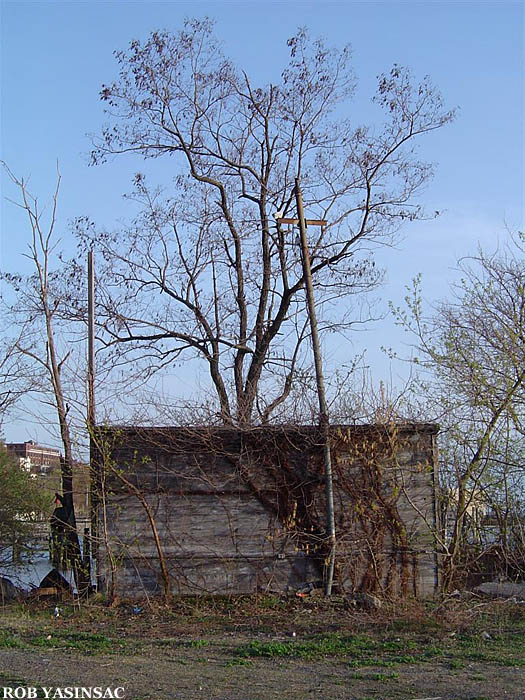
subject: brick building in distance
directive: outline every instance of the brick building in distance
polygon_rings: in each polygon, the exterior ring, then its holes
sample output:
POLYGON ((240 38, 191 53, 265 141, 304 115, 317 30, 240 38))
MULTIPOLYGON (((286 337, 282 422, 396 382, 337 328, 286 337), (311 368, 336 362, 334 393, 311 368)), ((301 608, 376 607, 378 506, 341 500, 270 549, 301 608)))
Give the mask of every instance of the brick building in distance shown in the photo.
POLYGON ((61 455, 59 450, 51 447, 40 445, 32 440, 21 443, 6 443, 5 447, 9 455, 15 459, 23 469, 33 475, 58 473, 60 471, 61 455))
MULTIPOLYGON (((41 486, 51 494, 62 491, 61 480, 61 466, 62 456, 60 450, 52 447, 41 445, 32 440, 21 443, 6 443, 5 447, 10 457, 14 459, 17 464, 34 478, 43 477, 40 482, 41 486)), ((73 497, 78 530, 81 534, 83 529, 89 525, 89 465, 79 461, 74 463, 73 488, 73 497)))

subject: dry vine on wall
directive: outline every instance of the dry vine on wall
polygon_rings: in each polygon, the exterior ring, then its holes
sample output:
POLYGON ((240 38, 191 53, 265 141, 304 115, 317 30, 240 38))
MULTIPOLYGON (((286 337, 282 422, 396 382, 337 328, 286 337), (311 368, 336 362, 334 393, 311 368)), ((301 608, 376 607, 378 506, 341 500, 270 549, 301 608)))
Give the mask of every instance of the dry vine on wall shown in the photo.
MULTIPOLYGON (((110 523, 112 546, 118 546, 140 579, 137 556, 150 571, 145 577, 157 582, 166 597, 172 590, 210 592, 209 572, 217 565, 224 582, 235 581, 241 570, 251 571, 253 590, 270 585, 273 573, 267 574, 270 559, 291 567, 289 581, 298 583, 303 572, 307 580, 322 583, 330 547, 326 526, 322 442, 316 427, 266 428, 242 432, 200 428, 151 431, 132 429, 120 436, 113 430, 114 447, 110 449, 107 498, 115 515, 118 501, 128 512, 122 512, 120 541, 115 535, 120 526, 110 523), (255 512, 249 502, 259 504, 255 512)), ((429 467, 414 459, 413 431, 401 431, 395 426, 334 427, 333 432, 334 491, 336 496, 337 552, 336 580, 340 591, 365 591, 389 594, 416 592, 417 556, 412 537, 413 512, 406 511, 405 491, 414 473, 429 467)), ((221 580, 210 581, 220 589, 221 580)), ((135 575, 127 571, 127 580, 135 575)))

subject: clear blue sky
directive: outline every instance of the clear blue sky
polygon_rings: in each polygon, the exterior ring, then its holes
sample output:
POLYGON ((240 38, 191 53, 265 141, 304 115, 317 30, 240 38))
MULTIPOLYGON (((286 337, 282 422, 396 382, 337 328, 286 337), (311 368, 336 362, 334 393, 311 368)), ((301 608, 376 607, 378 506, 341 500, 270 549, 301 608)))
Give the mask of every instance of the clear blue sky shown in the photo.
MULTIPOLYGON (((437 164, 436 176, 422 196, 429 209, 445 212, 438 220, 407 226, 399 249, 381 252, 381 260, 388 268, 388 284, 380 292, 381 298, 399 300, 415 272, 423 272, 426 297, 445 296, 456 258, 473 251, 478 241, 492 249, 503 235, 506 222, 512 230, 523 226, 524 165, 523 134, 524 101, 523 4, 519 2, 223 2, 208 2, 2 2, 1 156, 17 175, 31 176, 32 188, 44 201, 51 193, 57 159, 63 178, 60 213, 65 248, 69 242, 67 220, 84 213, 110 229, 127 213, 121 195, 129 189, 131 174, 142 167, 138 160, 117 161, 102 167, 88 168, 89 133, 97 132, 105 119, 98 96, 101 85, 117 75, 112 52, 158 28, 177 29, 185 16, 209 16, 215 18, 227 52, 260 82, 276 81, 287 58, 286 40, 301 25, 335 45, 351 43, 359 86, 359 121, 367 121, 364 97, 373 94, 376 75, 396 63, 410 66, 416 76, 431 75, 449 106, 459 106, 457 122, 423 141, 421 155, 437 164)), ((24 269, 20 254, 29 235, 19 214, 4 198, 14 194, 3 176, 1 212, 1 264, 9 270, 24 269)), ((383 323, 380 331, 361 334, 355 348, 367 347, 371 365, 377 367, 378 378, 388 370, 377 348, 382 343, 397 342, 400 336, 383 323)), ((27 432, 13 438, 27 439, 27 432)))

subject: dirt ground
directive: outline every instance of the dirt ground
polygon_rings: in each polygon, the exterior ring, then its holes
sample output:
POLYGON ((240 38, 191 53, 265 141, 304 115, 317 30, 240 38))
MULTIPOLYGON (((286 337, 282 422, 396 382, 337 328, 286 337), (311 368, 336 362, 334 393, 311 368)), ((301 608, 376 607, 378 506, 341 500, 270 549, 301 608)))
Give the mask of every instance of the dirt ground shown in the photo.
POLYGON ((4 688, 40 687, 38 697, 46 697, 42 688, 87 687, 124 687, 124 697, 129 700, 185 698, 256 700, 269 698, 302 699, 310 697, 351 700, 415 699, 466 700, 525 700, 525 605, 474 600, 467 603, 452 600, 426 608, 416 603, 386 607, 373 613, 353 609, 343 600, 281 600, 274 598, 220 600, 197 600, 153 607, 124 603, 112 609, 91 603, 80 608, 60 602, 60 617, 54 617, 54 603, 3 608, 0 614, 0 699, 4 688))

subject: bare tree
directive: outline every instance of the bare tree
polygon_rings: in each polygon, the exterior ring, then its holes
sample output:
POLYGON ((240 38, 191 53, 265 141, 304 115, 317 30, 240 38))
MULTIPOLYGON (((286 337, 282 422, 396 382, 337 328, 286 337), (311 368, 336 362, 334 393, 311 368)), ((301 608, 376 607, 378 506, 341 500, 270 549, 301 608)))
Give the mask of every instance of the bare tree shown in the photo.
POLYGON ((379 78, 375 103, 387 113, 383 125, 375 129, 353 123, 347 116, 355 85, 348 46, 338 52, 311 38, 302 30, 289 40, 290 60, 277 83, 259 87, 224 55, 208 21, 188 21, 179 33, 155 32, 144 42, 132 41, 128 50, 115 53, 120 69, 119 79, 101 89, 110 121, 94 145, 93 164, 123 153, 135 153, 146 159, 165 158, 173 178, 165 190, 148 186, 144 174, 137 174, 132 198, 141 212, 124 232, 99 232, 84 219, 77 224, 83 241, 100 249, 106 262, 105 287, 98 285, 100 336, 119 362, 131 360, 142 365, 144 377, 183 358, 197 357, 205 362, 218 404, 218 421, 240 427, 267 420, 284 410, 294 379, 310 364, 303 343, 308 336, 303 274, 295 232, 275 219, 293 215, 293 180, 301 178, 306 216, 328 220, 329 224, 309 236, 311 264, 321 331, 344 332, 364 318, 349 302, 353 294, 357 300, 381 278, 370 255, 374 246, 391 241, 403 222, 425 216, 414 197, 431 175, 431 166, 418 160, 413 147, 420 137, 447 124, 453 117, 427 78, 414 84, 409 71, 397 66, 379 78))
MULTIPOLYGON (((27 256, 34 271, 28 276, 4 272, 1 278, 12 288, 4 301, 4 314, 15 333, 10 346, 10 362, 16 364, 17 374, 11 374, 11 383, 21 392, 28 390, 38 395, 41 402, 54 408, 58 425, 63 452, 61 463, 62 497, 66 520, 67 556, 71 563, 79 591, 81 586, 81 560, 73 497, 74 448, 71 426, 70 405, 66 391, 67 381, 64 377, 67 369, 72 369, 70 360, 74 346, 74 331, 70 330, 69 342, 65 342, 60 333, 62 323, 69 318, 70 295, 64 287, 62 275, 52 268, 52 264, 58 242, 55 231, 60 179, 59 173, 49 213, 41 209, 37 198, 31 194, 24 179, 17 178, 4 163, 7 174, 18 189, 20 197, 18 204, 26 214, 31 233, 27 256)), ((5 369, 13 370, 13 365, 5 369)), ((81 394, 85 390, 81 384, 81 394)))
POLYGON ((26 374, 16 351, 16 341, 8 340, 8 329, 2 327, 2 334, 3 340, 0 347, 0 430, 3 428, 4 422, 10 414, 19 400, 34 388, 34 377, 26 374))

